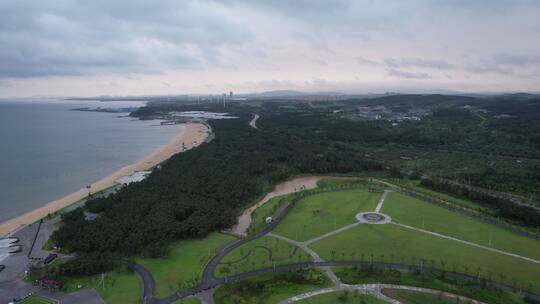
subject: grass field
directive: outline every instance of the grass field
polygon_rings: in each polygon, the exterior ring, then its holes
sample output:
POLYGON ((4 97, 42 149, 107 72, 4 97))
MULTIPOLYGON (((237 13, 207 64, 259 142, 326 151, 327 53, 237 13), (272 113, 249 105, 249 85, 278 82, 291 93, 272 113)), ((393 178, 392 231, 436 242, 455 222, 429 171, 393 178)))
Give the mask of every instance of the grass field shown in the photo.
POLYGON ((302 293, 327 287, 332 284, 329 280, 319 269, 312 269, 308 270, 287 272, 278 272, 271 274, 258 276, 254 278, 240 281, 223 285, 216 290, 214 294, 214 299, 216 304, 237 304, 241 303, 260 304, 274 304, 280 301, 302 293))
POLYGON ((473 202, 469 200, 460 198, 444 193, 434 191, 421 185, 419 180, 400 179, 396 181, 395 180, 389 181, 392 183, 403 186, 410 189, 420 193, 424 194, 441 199, 454 204, 476 209, 480 208, 486 210, 491 210, 488 206, 483 205, 479 203, 473 202))
POLYGON ((378 299, 371 296, 357 293, 355 292, 342 291, 338 292, 334 292, 316 296, 305 299, 297 302, 297 303, 302 304, 333 304, 337 303, 352 304, 386 304, 386 302, 378 299))
POLYGON ((77 287, 80 283, 83 287, 83 289, 94 288, 107 303, 120 303, 135 304, 140 303, 140 299, 142 298, 143 284, 139 275, 132 271, 125 271, 115 270, 104 275, 104 280, 101 279, 101 275, 97 275, 86 277, 71 277, 64 280, 65 286, 67 292, 74 292, 79 290, 77 287))
MULTIPOLYGON (((404 304, 454 304, 458 301, 454 298, 446 297, 441 294, 431 294, 398 289, 383 289, 382 292, 385 295, 398 300, 404 304)), ((462 300, 458 302, 465 304, 469 302, 462 300)))
POLYGON ((276 238, 266 236, 257 240, 245 244, 237 248, 226 256, 216 270, 216 276, 222 276, 229 275, 257 269, 296 262, 302 262, 311 261, 311 257, 301 249, 291 244, 276 238), (272 251, 272 260, 270 260, 269 252, 262 246, 272 251))
POLYGON ((279 207, 289 199, 293 198, 295 194, 291 194, 287 195, 279 196, 271 199, 260 207, 256 209, 256 210, 252 215, 252 221, 250 226, 248 230, 248 234, 254 234, 259 232, 263 230, 267 225, 265 220, 268 216, 272 216, 279 207))
POLYGON ((426 265, 469 274, 495 280, 502 281, 508 284, 520 286, 524 289, 531 289, 537 292, 540 291, 540 283, 538 279, 540 275, 540 265, 520 259, 500 254, 419 232, 390 224, 386 225, 361 225, 315 243, 310 247, 320 254, 323 259, 330 260, 361 260, 368 261, 372 259, 380 261, 405 263, 418 265, 422 262, 426 265))
POLYGON ((23 304, 56 304, 59 303, 55 300, 54 300, 40 296, 32 296, 18 303, 23 304))
POLYGON ((198 240, 184 240, 174 243, 167 258, 159 259, 138 258, 136 261, 151 271, 156 283, 156 297, 165 297, 177 290, 192 287, 199 283, 204 267, 217 251, 235 238, 231 236, 218 233, 213 233, 204 239, 198 240))
POLYGON ((365 189, 357 189, 335 192, 322 193, 308 197, 298 202, 279 226, 273 231, 276 233, 298 241, 306 241, 318 236, 336 229, 356 222, 355 215, 360 212, 374 210, 380 197, 380 193, 370 193, 365 189))
POLYGON ((540 260, 540 241, 521 236, 490 224, 484 223, 437 206, 396 192, 391 192, 387 197, 381 211, 391 216, 393 221, 415 227, 454 237, 481 245, 490 246, 490 238, 491 240, 491 247, 501 250, 521 255, 540 260))

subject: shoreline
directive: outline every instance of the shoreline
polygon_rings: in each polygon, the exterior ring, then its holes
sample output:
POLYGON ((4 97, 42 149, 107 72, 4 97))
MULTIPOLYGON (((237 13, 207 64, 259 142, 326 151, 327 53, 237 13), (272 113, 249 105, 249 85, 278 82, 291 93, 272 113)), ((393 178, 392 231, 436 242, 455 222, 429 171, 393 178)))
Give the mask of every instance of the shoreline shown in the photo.
MULTIPOLYGON (((138 162, 124 167, 109 175, 91 184, 91 192, 94 193, 104 190, 116 185, 116 180, 123 176, 129 175, 137 171, 143 171, 148 170, 165 161, 176 154, 182 152, 182 143, 184 143, 187 151, 201 144, 207 138, 209 129, 207 125, 202 123, 184 123, 182 131, 167 144, 138 162)), ((86 188, 82 188, 61 198, 47 203, 37 208, 16 217, 0 223, 0 238, 8 236, 20 228, 33 223, 57 211, 75 203, 87 197, 89 192, 86 188)))

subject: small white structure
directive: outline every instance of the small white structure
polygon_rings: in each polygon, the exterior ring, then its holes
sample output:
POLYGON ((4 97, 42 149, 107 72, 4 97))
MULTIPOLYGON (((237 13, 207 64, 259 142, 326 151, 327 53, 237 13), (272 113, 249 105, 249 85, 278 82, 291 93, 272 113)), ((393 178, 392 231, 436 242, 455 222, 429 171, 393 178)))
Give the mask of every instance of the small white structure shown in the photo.
POLYGON ((117 184, 127 185, 134 182, 139 182, 145 179, 151 172, 152 171, 138 171, 128 176, 124 176, 116 180, 117 184))
POLYGON ((269 216, 269 218, 268 216, 265 220, 265 222, 268 224, 272 223, 273 219, 273 218, 269 216))

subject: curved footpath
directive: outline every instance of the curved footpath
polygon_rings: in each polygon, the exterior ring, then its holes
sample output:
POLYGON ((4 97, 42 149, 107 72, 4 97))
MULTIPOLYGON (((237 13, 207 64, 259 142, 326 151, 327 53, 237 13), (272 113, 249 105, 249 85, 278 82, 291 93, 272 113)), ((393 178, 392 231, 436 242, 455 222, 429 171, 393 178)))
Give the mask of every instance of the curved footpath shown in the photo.
MULTIPOLYGON (((354 261, 323 261, 314 251, 307 247, 306 243, 297 242, 272 233, 271 232, 287 214, 295 203, 309 196, 325 192, 331 192, 336 190, 318 190, 307 193, 302 193, 276 210, 274 221, 262 231, 250 237, 235 240, 226 246, 208 263, 203 272, 201 282, 198 286, 178 292, 168 297, 161 299, 154 298, 155 283, 150 272, 140 265, 136 264, 132 266, 141 276, 144 282, 144 292, 142 304, 168 304, 183 298, 201 293, 217 287, 225 283, 239 281, 264 274, 268 274, 277 271, 288 271, 311 267, 319 267, 327 273, 336 288, 350 286, 340 282, 333 272, 331 268, 338 266, 368 266, 386 269, 395 269, 425 272, 425 271, 440 275, 443 274, 467 281, 498 288, 508 292, 516 293, 536 299, 540 299, 538 295, 521 290, 508 285, 464 274, 431 267, 395 263, 354 261), (246 243, 268 235, 285 240, 294 244, 298 243, 299 248, 303 249, 314 258, 314 262, 295 263, 260 269, 220 278, 215 276, 215 271, 223 258, 235 249, 246 243)), ((415 287, 391 285, 395 288, 409 289, 415 287)), ((380 292, 376 294, 382 299, 386 299, 380 292)), ((385 201, 381 198, 380 206, 385 201)))

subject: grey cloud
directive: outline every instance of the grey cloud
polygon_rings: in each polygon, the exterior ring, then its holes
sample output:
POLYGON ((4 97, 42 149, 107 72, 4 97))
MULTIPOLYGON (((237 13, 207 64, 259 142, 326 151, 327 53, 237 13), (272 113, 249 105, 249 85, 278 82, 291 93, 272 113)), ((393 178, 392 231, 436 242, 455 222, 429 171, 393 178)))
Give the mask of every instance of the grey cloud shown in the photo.
POLYGON ((443 60, 439 60, 416 58, 388 58, 384 61, 386 65, 392 68, 409 67, 417 67, 446 70, 449 69, 454 69, 455 66, 443 60))
POLYGON ((494 61, 499 64, 506 65, 535 65, 540 64, 540 55, 536 54, 499 54, 494 57, 494 61))
POLYGON ((495 64, 491 63, 475 63, 477 64, 468 65, 464 67, 464 71, 475 74, 492 73, 505 75, 509 75, 513 74, 513 70, 510 68, 501 67, 495 64))
POLYGON ((71 1, 51 0, 46 2, 26 0, 8 0, 0 2, 1 16, 0 23, 0 77, 25 77, 55 75, 78 75, 104 73, 160 73, 166 68, 194 68, 221 64, 221 55, 218 48, 223 45, 236 45, 253 39, 251 33, 230 17, 222 13, 218 4, 208 2, 186 1, 159 1, 159 3, 139 0, 111 1, 100 0, 94 1, 75 0, 71 1))
POLYGON ((374 66, 383 66, 384 64, 380 62, 366 58, 361 56, 358 56, 355 58, 358 62, 359 63, 363 65, 374 66))
POLYGON ((404 78, 409 79, 430 79, 433 77, 432 76, 426 73, 420 72, 411 72, 394 69, 388 69, 387 72, 388 75, 394 77, 404 78))

